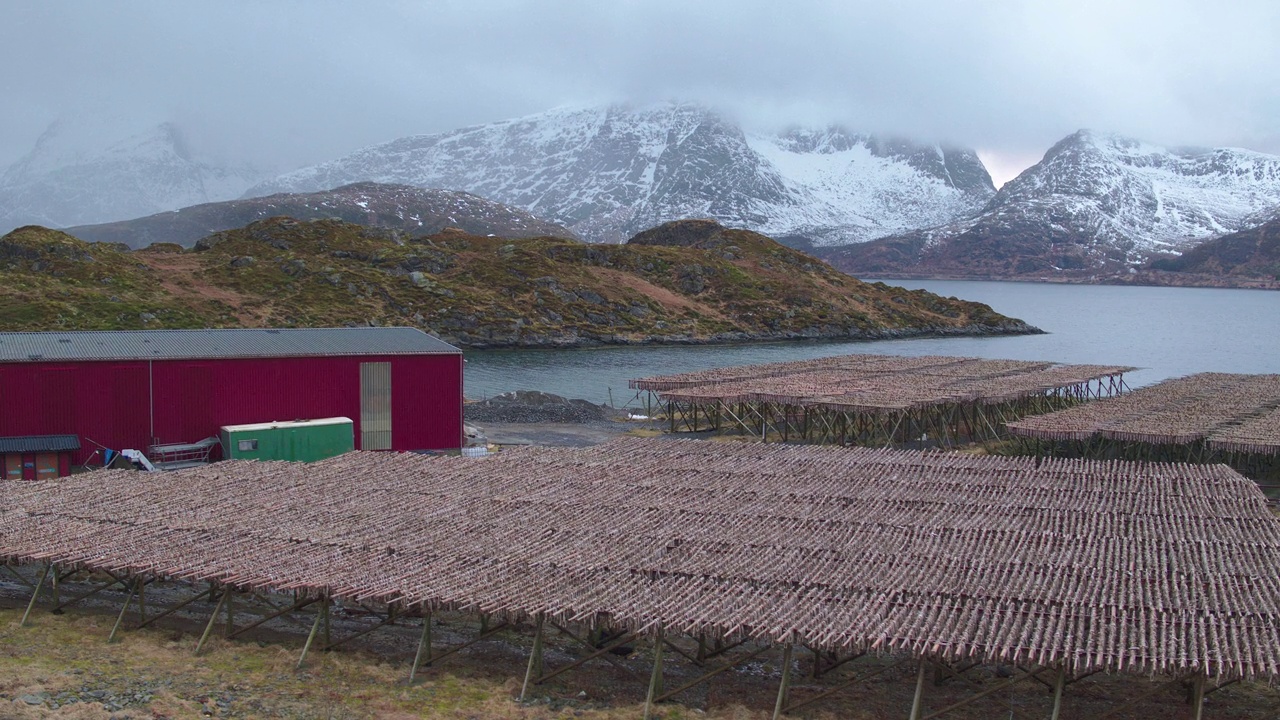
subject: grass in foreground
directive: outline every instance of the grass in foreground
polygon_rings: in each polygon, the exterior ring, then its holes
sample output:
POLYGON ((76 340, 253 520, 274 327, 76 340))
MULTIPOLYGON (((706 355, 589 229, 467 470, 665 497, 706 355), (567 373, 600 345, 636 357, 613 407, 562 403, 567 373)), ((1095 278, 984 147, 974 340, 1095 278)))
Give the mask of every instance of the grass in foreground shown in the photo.
MULTIPOLYGON (((114 644, 105 643, 115 617, 70 611, 59 617, 37 607, 26 627, 19 627, 20 609, 0 609, 0 718, 55 717, 89 720, 229 717, 326 718, 634 718, 643 712, 639 706, 592 708, 587 700, 571 708, 540 702, 522 704, 514 699, 519 690, 519 678, 471 677, 467 666, 427 670, 413 686, 406 685, 407 666, 360 652, 313 653, 303 670, 295 670, 298 649, 294 644, 212 640, 202 657, 193 656, 195 637, 183 631, 146 629, 121 633, 114 644)), ((683 708, 664 706, 659 716, 678 719, 688 714, 683 708)), ((723 716, 748 717, 726 707, 723 716)))
MULTIPOLYGON (((22 608, 0 608, 0 718, 57 718, 87 720, 174 720, 211 717, 360 719, 461 718, 537 719, 578 718, 609 720, 642 717, 643 686, 612 676, 612 668, 584 666, 534 690, 529 704, 517 702, 527 649, 520 634, 472 656, 455 655, 440 666, 424 670, 417 684, 406 685, 408 659, 348 650, 313 654, 302 671, 294 668, 302 638, 286 635, 268 642, 211 640, 203 657, 194 657, 195 634, 174 628, 123 632, 115 644, 106 643, 115 615, 74 610, 59 616, 37 607, 26 628, 17 626, 22 608)), ((722 675, 700 695, 707 711, 677 704, 659 704, 653 717, 759 720, 770 717, 776 687, 775 668, 766 664, 747 673, 722 675)), ((871 720, 906 717, 916 676, 910 667, 898 673, 888 673, 798 714, 797 718, 871 720)), ((1139 677, 1097 674, 1072 687, 1064 699, 1064 718, 1093 718, 1152 687, 1139 677)), ((1260 720, 1280 719, 1280 690, 1250 681, 1226 686, 1206 700, 1205 717, 1260 720)), ((946 716, 962 720, 1005 718, 1012 706, 1033 717, 1048 707, 1047 691, 1031 682, 946 716)), ((1117 720, 1187 717, 1184 692, 1169 687, 1116 716, 1117 720)), ((927 708, 933 711, 972 694, 963 683, 928 687, 927 708)), ((793 677, 792 691, 812 695, 827 686, 809 682, 802 671, 793 677)), ((982 673, 982 683, 999 681, 982 673)))

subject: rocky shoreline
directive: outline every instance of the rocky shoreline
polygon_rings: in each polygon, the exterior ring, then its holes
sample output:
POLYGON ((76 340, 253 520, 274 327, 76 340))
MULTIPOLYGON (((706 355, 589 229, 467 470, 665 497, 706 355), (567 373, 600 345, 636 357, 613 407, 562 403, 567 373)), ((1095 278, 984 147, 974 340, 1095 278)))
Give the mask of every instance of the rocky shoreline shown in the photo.
POLYGON ((586 400, 565 398, 561 396, 534 390, 518 390, 482 400, 466 403, 463 409, 463 419, 469 423, 577 423, 582 424, 607 421, 621 413, 605 405, 597 405, 586 400))
POLYGON ((1007 323, 999 325, 973 325, 965 327, 883 328, 871 330, 836 328, 808 328, 798 331, 764 333, 730 332, 699 336, 684 334, 639 336, 592 332, 584 333, 574 330, 545 333, 518 332, 507 329, 480 329, 476 332, 436 333, 441 339, 463 349, 484 350, 507 349, 565 349, 620 346, 673 345, 719 345, 799 341, 846 341, 850 342, 888 340, 956 337, 989 337, 1045 334, 1043 330, 1020 320, 1012 319, 1007 323))
POLYGON ((885 275, 876 275, 877 279, 889 282, 902 281, 963 281, 986 282, 1013 282, 1078 285, 1209 288, 1238 289, 1280 290, 1280 279, 1271 280, 1266 278, 1183 273, 1153 270, 1145 270, 1134 274, 1083 277, 1068 275, 1038 276, 953 274, 939 273, 909 273, 897 272, 885 275))

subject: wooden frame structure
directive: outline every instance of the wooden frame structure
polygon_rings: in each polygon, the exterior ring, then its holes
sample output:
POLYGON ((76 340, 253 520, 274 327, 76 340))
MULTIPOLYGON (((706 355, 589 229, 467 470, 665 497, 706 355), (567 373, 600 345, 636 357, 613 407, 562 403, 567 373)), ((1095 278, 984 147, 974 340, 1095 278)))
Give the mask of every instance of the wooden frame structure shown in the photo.
POLYGON ((1086 401, 1120 395, 1126 388, 1122 375, 1134 368, 1119 366, 1063 365, 1041 362, 936 356, 907 357, 874 355, 848 355, 811 360, 726 368, 630 381, 630 388, 649 393, 650 416, 656 399, 659 413, 667 416, 671 433, 730 429, 761 438, 810 443, 872 446, 945 447, 1005 438, 1005 424, 1027 415, 1049 412, 1086 401))
POLYGON ((1258 478, 1280 471, 1280 374, 1242 374, 1202 373, 1164 381, 1105 401, 1024 418, 1008 424, 1010 434, 1022 440, 1026 452, 1037 455, 1229 464, 1244 474, 1258 478))
POLYGON ((708 666, 699 683, 754 654, 773 651, 784 658, 775 715, 822 699, 790 697, 793 653, 805 647, 815 653, 814 675, 862 657, 897 655, 918 665, 920 678, 910 718, 936 717, 952 708, 928 709, 924 678, 931 667, 961 678, 973 662, 1021 666, 1027 679, 1055 684, 1055 717, 1068 681, 1099 670, 1183 679, 1201 689, 1243 678, 1273 681, 1280 676, 1280 529, 1255 484, 1223 466, 1047 460, 823 447, 626 439, 589 449, 514 449, 484 460, 357 452, 313 464, 234 461, 164 475, 106 470, 48 483, 14 483, 0 488, 0 559, 39 568, 29 612, 46 587, 81 569, 99 572, 128 591, 117 630, 135 598, 142 614, 146 584, 160 578, 210 585, 183 602, 218 599, 198 648, 225 614, 228 636, 236 598, 280 597, 265 614, 285 615, 316 606, 303 654, 349 641, 330 638, 328 608, 333 600, 374 609, 386 617, 352 637, 416 617, 426 618, 411 675, 442 656, 431 639, 429 615, 453 610, 481 617, 480 638, 495 631, 488 623, 536 627, 524 689, 557 673, 542 663, 542 631, 555 626, 581 638, 606 629, 619 636, 582 640, 597 651, 622 638, 649 643, 655 657, 648 704, 685 691, 662 683, 665 651, 708 666))

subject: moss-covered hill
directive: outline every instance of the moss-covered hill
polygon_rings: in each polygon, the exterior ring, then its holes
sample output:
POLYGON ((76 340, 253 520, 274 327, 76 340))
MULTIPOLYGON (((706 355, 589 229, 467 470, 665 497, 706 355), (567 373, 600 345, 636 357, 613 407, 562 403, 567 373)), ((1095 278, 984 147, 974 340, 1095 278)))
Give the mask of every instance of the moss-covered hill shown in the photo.
POLYGON ((664 225, 619 246, 587 245, 550 237, 514 241, 449 231, 403 242, 391 233, 331 220, 305 222, 276 217, 205 238, 190 250, 163 244, 132 252, 119 245, 87 244, 62 233, 38 227, 21 228, 0 239, 0 326, 6 330, 267 326, 417 325, 463 347, 562 346, 659 342, 709 342, 801 338, 875 338, 930 334, 993 334, 1035 332, 1031 327, 993 312, 988 306, 878 284, 865 284, 759 234, 694 220, 664 225))

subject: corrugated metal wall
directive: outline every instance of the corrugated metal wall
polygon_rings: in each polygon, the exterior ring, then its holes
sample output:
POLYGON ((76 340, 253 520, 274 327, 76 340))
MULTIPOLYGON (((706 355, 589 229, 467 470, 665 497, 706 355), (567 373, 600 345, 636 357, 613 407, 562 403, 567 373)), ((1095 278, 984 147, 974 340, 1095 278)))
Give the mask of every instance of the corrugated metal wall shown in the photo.
POLYGON ((82 451, 74 461, 81 464, 101 445, 115 449, 144 448, 150 443, 190 442, 216 434, 221 425, 340 416, 354 419, 358 447, 362 447, 361 363, 385 363, 390 371, 389 450, 453 450, 461 446, 462 356, 444 355, 189 361, 113 362, 0 364, 0 435, 75 433, 81 437, 82 451), (148 398, 154 393, 154 419, 148 398))

